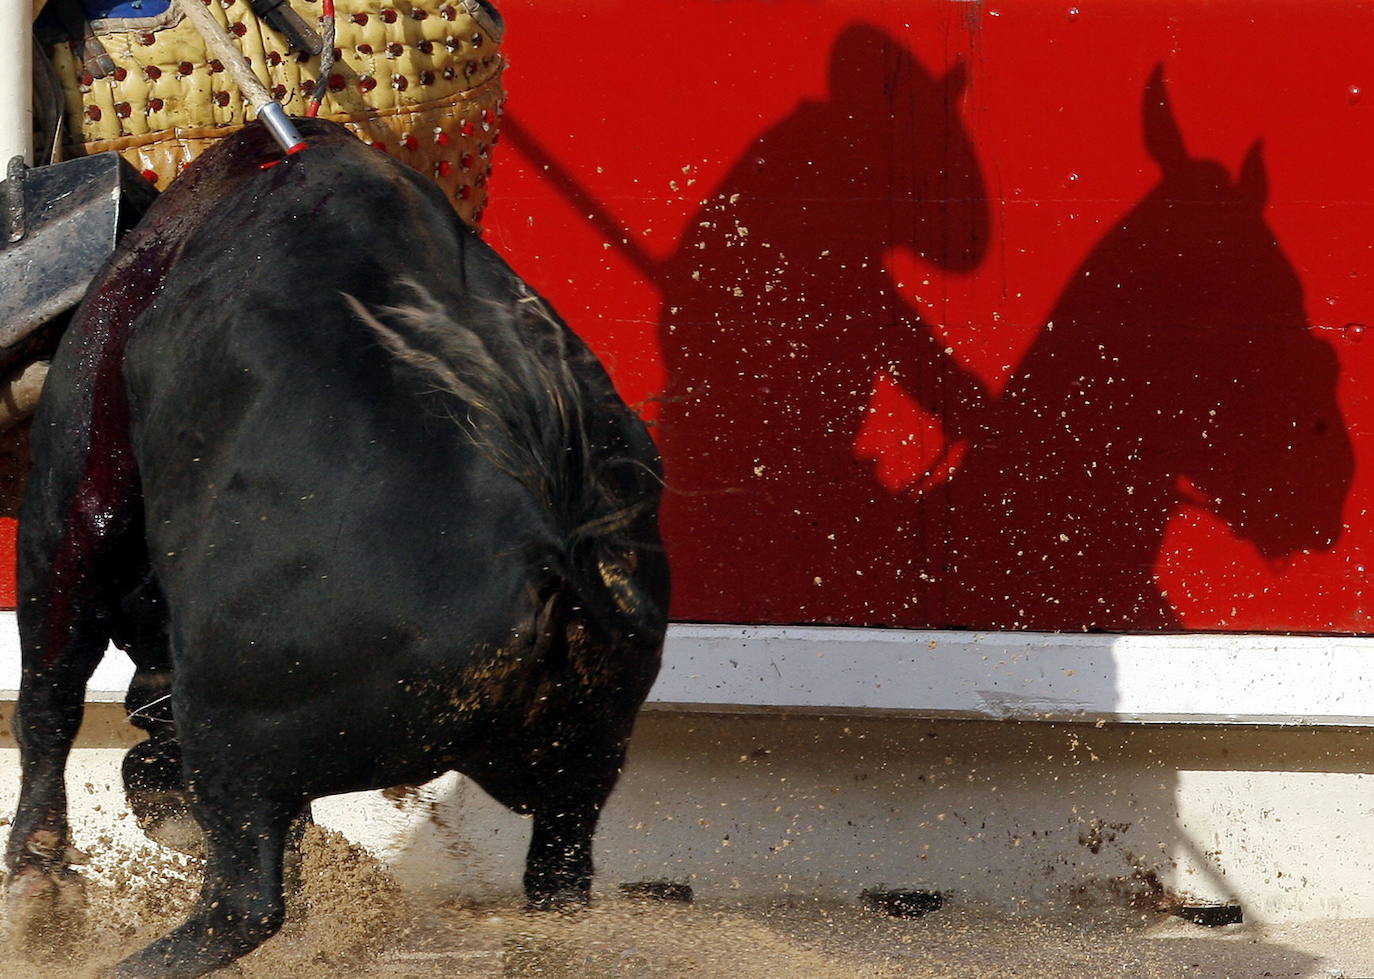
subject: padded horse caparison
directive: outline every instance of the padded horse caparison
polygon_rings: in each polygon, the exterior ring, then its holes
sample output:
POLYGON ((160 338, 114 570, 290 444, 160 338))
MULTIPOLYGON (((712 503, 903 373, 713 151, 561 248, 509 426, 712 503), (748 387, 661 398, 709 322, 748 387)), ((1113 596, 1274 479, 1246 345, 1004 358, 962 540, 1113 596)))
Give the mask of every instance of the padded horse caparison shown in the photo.
MULTIPOLYGON (((338 0, 336 48, 342 56, 331 74, 320 116, 342 123, 360 137, 435 180, 464 221, 477 223, 486 204, 492 147, 498 139, 503 100, 502 18, 486 0, 338 0)), ((113 61, 113 70, 97 78, 62 36, 48 51, 66 96, 66 152, 80 156, 114 149, 162 189, 196 156, 247 121, 251 115, 228 73, 207 52, 199 34, 170 7, 154 16, 94 20, 89 27, 113 61)), ((318 73, 319 57, 303 53, 257 15, 248 0, 210 4, 287 115, 303 116, 318 73)), ((319 11, 297 0, 288 9, 311 24, 319 11)), ((144 0, 143 9, 157 9, 154 0, 144 0)))

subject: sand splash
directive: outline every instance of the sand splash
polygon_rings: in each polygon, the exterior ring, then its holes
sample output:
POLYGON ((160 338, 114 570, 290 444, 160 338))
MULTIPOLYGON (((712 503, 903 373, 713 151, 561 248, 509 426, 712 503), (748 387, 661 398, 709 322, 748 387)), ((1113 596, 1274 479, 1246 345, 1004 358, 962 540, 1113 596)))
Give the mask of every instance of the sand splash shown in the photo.
MULTIPOLYGON (((1320 974, 1321 958, 1266 941, 1264 932, 1245 925, 1212 931, 1179 921, 1119 908, 1087 909, 1062 920, 1013 917, 956 903, 921 919, 892 918, 866 911, 856 903, 679 904, 621 898, 597 900, 590 909, 570 914, 524 912, 516 902, 417 905, 373 856, 337 833, 312 826, 303 846, 302 884, 287 925, 278 936, 222 973, 255 979, 430 979, 441 976, 571 979, 767 979, 794 975, 826 979, 1018 979, 1037 974, 1079 979, 1128 974, 1141 979, 1320 974)), ((94 979, 115 962, 179 922, 194 899, 200 870, 193 860, 149 844, 129 849, 96 850, 91 866, 83 868, 90 904, 74 961, 37 963, 8 956, 0 960, 0 979, 94 979)))
MULTIPOLYGON (((404 938, 415 915, 391 875, 367 851, 333 831, 312 825, 306 832, 302 848, 301 889, 289 903, 288 921, 278 936, 237 963, 238 974, 256 979, 287 977, 351 977, 367 973, 367 963, 404 938)), ((82 935, 70 951, 36 963, 8 946, 0 963, 0 979, 30 979, 37 969, 52 979, 83 979, 98 975, 115 962, 180 923, 193 905, 201 876, 199 861, 152 844, 120 848, 108 836, 98 841, 91 864, 81 868, 89 903, 82 935)))
MULTIPOLYGON (((838 954, 771 927, 767 916, 729 909, 623 899, 601 900, 586 910, 568 914, 527 913, 515 902, 416 907, 378 860, 334 831, 312 825, 302 846, 301 888, 290 908, 288 923, 277 936, 224 972, 254 979, 353 979, 418 979, 441 975, 528 977, 535 979, 598 979, 616 977, 707 979, 767 979, 792 974, 831 979, 902 974, 862 954, 838 954)), ((94 979, 127 954, 179 923, 194 902, 201 870, 196 860, 151 844, 121 849, 107 838, 98 842, 91 864, 82 868, 90 905, 72 957, 36 961, 8 953, 0 964, 0 979, 26 979, 40 973, 51 979, 94 979)))

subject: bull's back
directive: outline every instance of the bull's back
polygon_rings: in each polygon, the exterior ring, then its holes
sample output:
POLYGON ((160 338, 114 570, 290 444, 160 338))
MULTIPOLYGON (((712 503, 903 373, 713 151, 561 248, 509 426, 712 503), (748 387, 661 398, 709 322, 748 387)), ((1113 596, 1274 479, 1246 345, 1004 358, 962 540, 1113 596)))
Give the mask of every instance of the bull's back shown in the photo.
POLYGON ((394 363, 343 298, 346 292, 371 309, 407 301, 405 280, 413 276, 453 307, 511 289, 511 272, 457 223, 446 203, 421 180, 348 136, 336 143, 307 131, 317 146, 269 171, 245 175, 188 235, 154 305, 135 323, 124 364, 132 440, 141 480, 150 558, 168 601, 179 669, 188 684, 265 708, 340 695, 385 707, 405 682, 468 667, 508 640, 532 615, 529 581, 559 532, 529 492, 465 437, 444 403, 394 363), (245 668, 271 678, 271 683, 244 683, 245 668))

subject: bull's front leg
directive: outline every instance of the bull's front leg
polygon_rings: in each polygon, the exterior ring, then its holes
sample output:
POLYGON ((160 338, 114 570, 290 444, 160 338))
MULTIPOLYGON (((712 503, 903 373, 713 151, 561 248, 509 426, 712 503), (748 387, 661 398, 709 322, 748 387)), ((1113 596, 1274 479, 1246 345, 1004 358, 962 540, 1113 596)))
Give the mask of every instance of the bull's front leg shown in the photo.
POLYGON ((57 641, 54 655, 48 655, 41 637, 48 623, 47 601, 30 600, 20 610, 21 636, 24 640, 23 671, 13 724, 21 755, 21 784, 19 801, 6 852, 10 938, 23 952, 64 951, 80 934, 85 900, 82 879, 70 867, 78 853, 71 846, 65 778, 66 762, 83 717, 86 685, 105 648, 105 637, 91 622, 77 623, 57 641))
POLYGON ((592 844, 600 808, 583 800, 536 812, 523 882, 530 910, 549 910, 574 908, 588 903, 593 875, 592 844))
POLYGON ((607 745, 563 736, 557 749, 541 767, 532 784, 538 789, 537 800, 529 807, 533 813, 533 825, 523 881, 528 907, 533 910, 569 909, 588 904, 593 876, 593 840, 601 811, 619 776, 624 756, 624 744, 607 745))

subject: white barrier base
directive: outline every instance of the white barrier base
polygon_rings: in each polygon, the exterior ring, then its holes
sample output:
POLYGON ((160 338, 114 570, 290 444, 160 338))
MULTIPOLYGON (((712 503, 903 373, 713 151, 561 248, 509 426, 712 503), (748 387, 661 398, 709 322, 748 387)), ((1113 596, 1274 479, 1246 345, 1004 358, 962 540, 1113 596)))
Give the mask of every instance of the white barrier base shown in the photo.
MULTIPOLYGON (((650 696, 650 709, 824 713, 897 712, 927 717, 1155 723, 1374 725, 1374 637, 1322 637, 1239 634, 1137 635, 886 630, 851 628, 675 624, 670 628, 661 675, 650 696)), ((113 649, 97 670, 87 693, 91 702, 121 702, 133 669, 125 656, 113 649)), ((19 651, 13 613, 0 613, 0 701, 13 700, 19 677, 19 651)))

